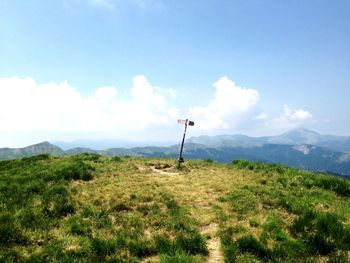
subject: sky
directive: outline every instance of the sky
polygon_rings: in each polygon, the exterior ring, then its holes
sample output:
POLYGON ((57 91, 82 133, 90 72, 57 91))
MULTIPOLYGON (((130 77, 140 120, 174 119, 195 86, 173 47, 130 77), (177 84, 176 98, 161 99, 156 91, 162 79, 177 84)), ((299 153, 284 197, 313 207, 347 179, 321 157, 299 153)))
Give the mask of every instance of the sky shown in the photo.
POLYGON ((109 139, 139 143, 173 143, 181 140, 183 126, 177 124, 177 119, 192 119, 196 124, 188 130, 188 136, 228 134, 240 133, 253 136, 276 135, 301 126, 323 134, 350 135, 350 0, 292 0, 288 1, 272 0, 88 0, 0 0, 0 147, 20 147, 43 141, 72 141, 82 139, 102 140, 109 139))

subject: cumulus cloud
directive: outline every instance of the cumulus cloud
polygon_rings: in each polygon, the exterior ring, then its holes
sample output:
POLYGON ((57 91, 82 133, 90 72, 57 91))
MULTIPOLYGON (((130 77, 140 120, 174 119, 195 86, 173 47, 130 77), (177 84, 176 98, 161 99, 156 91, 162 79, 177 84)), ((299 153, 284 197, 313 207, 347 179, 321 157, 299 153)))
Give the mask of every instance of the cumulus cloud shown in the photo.
POLYGON ((197 106, 189 108, 189 116, 197 121, 197 129, 205 131, 216 129, 228 129, 233 128, 238 125, 245 113, 249 112, 256 104, 259 99, 259 93, 256 89, 244 88, 236 85, 233 81, 226 77, 222 77, 213 85, 215 88, 215 92, 214 97, 207 106, 197 106))
POLYGON ((109 139, 119 139, 128 141, 173 142, 178 138, 179 132, 182 128, 175 123, 178 118, 189 118, 195 121, 195 126, 191 128, 191 135, 233 133, 241 132, 255 135, 268 134, 275 134, 304 124, 313 119, 313 115, 308 111, 303 109, 291 109, 288 105, 284 105, 283 111, 278 117, 271 117, 257 105, 259 101, 259 92, 255 89, 240 87, 227 77, 223 77, 214 83, 213 98, 204 106, 194 106, 180 111, 173 103, 177 93, 171 89, 166 89, 151 85, 145 76, 141 75, 133 77, 129 98, 121 98, 116 86, 108 86, 98 87, 90 96, 83 96, 77 89, 67 82, 39 84, 33 78, 0 78, 0 147, 17 145, 25 145, 44 140, 109 139))
POLYGON ((278 123, 279 123, 284 126, 289 126, 293 127, 302 123, 307 120, 312 118, 312 114, 309 112, 303 109, 292 110, 285 103, 284 108, 284 112, 276 119, 274 120, 278 123))
POLYGON ((312 120, 313 120, 313 116, 309 111, 302 109, 291 109, 286 103, 283 107, 283 113, 281 113, 278 117, 270 119, 265 122, 265 126, 271 134, 271 132, 280 132, 295 128, 303 125, 312 120))
POLYGON ((178 113, 178 109, 169 105, 169 97, 174 96, 174 91, 153 87, 144 76, 134 76, 131 91, 131 98, 126 101, 119 98, 117 88, 113 86, 97 88, 91 96, 83 97, 76 89, 67 82, 59 83, 38 84, 31 78, 0 78, 0 133, 25 132, 29 134, 35 132, 83 133, 107 134, 115 136, 125 136, 135 131, 146 130, 152 127, 168 127, 175 123, 178 113))

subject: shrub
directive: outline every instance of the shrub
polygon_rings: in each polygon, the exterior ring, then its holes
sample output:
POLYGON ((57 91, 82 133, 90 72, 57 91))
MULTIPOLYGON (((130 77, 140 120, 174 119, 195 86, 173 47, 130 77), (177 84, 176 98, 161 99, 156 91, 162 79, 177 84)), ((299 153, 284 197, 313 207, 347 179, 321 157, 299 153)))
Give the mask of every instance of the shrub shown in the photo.
POLYGON ((251 227, 256 227, 260 226, 260 224, 258 220, 253 218, 254 219, 250 219, 249 222, 249 223, 251 227))
POLYGON ((75 209, 75 205, 72 200, 69 193, 68 189, 63 185, 55 185, 45 193, 43 197, 44 201, 43 203, 44 205, 44 213, 48 215, 49 216, 54 216, 58 217, 63 216, 74 213, 75 209))
POLYGON ((137 207, 137 211, 144 215, 145 216, 149 214, 151 210, 152 207, 148 205, 140 205, 137 207))
POLYGON ((294 240, 286 239, 281 242, 277 242, 274 247, 272 253, 272 257, 277 260, 273 260, 273 261, 278 262, 282 260, 283 259, 287 262, 295 262, 292 260, 296 260, 296 262, 302 262, 302 260, 297 260, 295 259, 300 258, 301 259, 306 257, 307 256, 306 251, 307 253, 305 245, 302 240, 294 240), (290 259, 291 260, 286 260, 286 259, 290 259))
POLYGON ((124 203, 118 203, 114 205, 113 206, 111 209, 111 211, 118 212, 123 212, 132 211, 132 209, 128 204, 124 203))
POLYGON ((24 163, 31 163, 43 160, 47 160, 51 157, 50 156, 49 154, 40 154, 38 155, 37 155, 29 157, 25 157, 21 159, 21 162, 24 163))
POLYGON ((175 239, 175 246, 178 250, 182 250, 189 254, 195 255, 196 254, 208 255, 208 250, 206 246, 205 239, 201 236, 199 232, 195 231, 196 232, 188 233, 182 232, 178 233, 175 239))
POLYGON ((90 236, 92 231, 88 223, 84 221, 84 219, 77 217, 73 217, 69 219, 68 224, 68 229, 70 233, 77 235, 85 235, 90 236))
POLYGON ((234 232, 234 229, 231 227, 220 231, 220 242, 221 240, 223 255, 224 253, 225 262, 229 263, 232 262, 236 262, 236 248, 233 241, 232 236, 234 232))
POLYGON ((98 161, 102 156, 100 154, 90 153, 84 153, 74 156, 74 159, 80 160, 93 161, 98 161))
POLYGON ((26 242, 26 238, 23 235, 20 229, 16 226, 14 222, 14 218, 11 215, 7 214, 0 214, 0 246, 10 246, 14 244, 23 244, 26 242))
POLYGON ((153 237, 155 242, 157 251, 162 254, 172 254, 176 251, 174 251, 174 246, 172 241, 168 239, 165 235, 157 235, 153 237))
POLYGON ((94 221, 94 225, 98 228, 110 228, 112 225, 112 223, 109 217, 108 216, 108 211, 104 209, 102 209, 99 211, 94 213, 93 215, 94 221))
POLYGON ((171 200, 166 200, 165 203, 166 207, 171 211, 169 212, 178 212, 180 208, 176 201, 173 199, 169 199, 171 200))
POLYGON ((62 243, 58 241, 53 241, 48 244, 44 246, 40 254, 33 254, 28 260, 28 262, 73 262, 72 258, 65 250, 62 243))
POLYGON ((172 255, 164 254, 166 255, 161 255, 160 259, 160 263, 193 263, 198 262, 194 257, 183 252, 177 252, 173 255, 172 255))
POLYGON ((56 175, 58 179, 64 178, 62 179, 66 180, 81 180, 88 181, 92 179, 93 177, 92 172, 93 168, 89 165, 88 165, 81 161, 76 161, 76 162, 64 164, 56 170, 56 175))
POLYGON ((321 176, 315 181, 316 186, 323 188, 327 190, 331 190, 338 194, 338 195, 347 197, 350 196, 350 183, 348 180, 331 176, 321 176))
POLYGON ((227 199, 230 203, 232 207, 232 210, 240 214, 241 215, 245 215, 252 212, 256 211, 257 205, 257 197, 251 191, 247 190, 241 190, 243 191, 238 191, 232 192, 227 195, 227 199), (249 202, 246 201, 249 200, 249 202))
POLYGON ((136 240, 132 240, 129 244, 128 246, 131 254, 140 258, 156 254, 157 250, 156 245, 152 242, 150 240, 144 239, 140 239, 136 240))
POLYGON ((115 156, 111 158, 112 161, 117 162, 122 162, 122 160, 119 156, 115 156))
POLYGON ((22 226, 26 228, 35 230, 36 229, 45 229, 48 227, 48 223, 43 216, 44 215, 37 210, 28 208, 27 209, 23 209, 19 214, 19 221, 21 225, 22 226))
POLYGON ((349 250, 350 246, 349 244, 350 238, 350 230, 344 227, 343 223, 340 219, 336 214, 326 213, 318 213, 311 211, 307 211, 294 221, 290 228, 293 235, 300 238, 305 241, 305 244, 308 248, 308 253, 312 255, 329 255, 333 254, 337 251, 344 251, 349 250))
POLYGON ((259 258, 265 260, 269 258, 271 253, 268 248, 267 248, 261 243, 253 236, 251 235, 247 235, 237 240, 236 242, 238 250, 243 253, 250 253, 255 255, 259 258))
POLYGON ((25 186, 25 192, 27 192, 29 194, 39 194, 43 192, 46 187, 46 184, 43 182, 38 180, 34 181, 34 180, 30 182, 25 186))
POLYGON ((93 238, 91 244, 91 251, 97 256, 102 258, 107 256, 108 255, 112 255, 115 253, 117 246, 115 241, 111 240, 106 240, 97 238, 93 238))
POLYGON ((250 162, 246 160, 233 160, 232 163, 233 165, 239 167, 237 168, 243 169, 247 168, 249 166, 250 162))
POLYGON ((270 237, 277 241, 281 241, 287 239, 287 235, 283 230, 283 221, 276 215, 271 215, 273 216, 268 216, 266 220, 263 225, 263 227, 266 232, 270 237))
POLYGON ((12 262, 24 262, 24 260, 19 252, 14 248, 12 249, 8 249, 0 250, 0 262, 5 262, 3 263, 12 262))

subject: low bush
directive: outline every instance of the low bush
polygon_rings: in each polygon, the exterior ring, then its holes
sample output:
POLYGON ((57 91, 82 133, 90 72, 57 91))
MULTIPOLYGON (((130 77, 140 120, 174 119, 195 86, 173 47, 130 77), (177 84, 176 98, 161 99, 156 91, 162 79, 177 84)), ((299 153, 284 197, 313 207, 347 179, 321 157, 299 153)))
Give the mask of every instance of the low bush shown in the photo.
POLYGON ((161 255, 160 259, 160 263, 194 263, 198 262, 195 257, 192 256, 180 251, 181 252, 177 252, 173 255, 169 255, 167 254, 161 255))
POLYGON ((95 256, 96 255, 98 257, 103 258, 109 255, 109 256, 114 254, 117 248, 117 245, 115 241, 113 240, 107 240, 98 238, 94 238, 91 242, 91 250, 95 256))
POLYGON ((250 190, 244 189, 243 190, 235 191, 230 193, 226 196, 226 200, 228 200, 229 201, 233 211, 239 214, 240 215, 244 215, 255 212, 257 208, 257 198, 254 193, 253 194, 250 190), (249 200, 249 202, 246 201, 249 200))
POLYGON ((208 249, 207 249, 205 240, 202 235, 198 232, 194 231, 189 233, 185 232, 179 232, 176 237, 174 243, 175 241, 175 247, 179 250, 185 251, 186 253, 194 255, 198 254, 207 255, 208 253, 208 249))
POLYGON ((222 247, 222 249, 225 260, 226 263, 235 262, 236 262, 236 248, 234 244, 232 236, 233 236, 234 230, 232 227, 230 227, 220 231, 220 234, 219 234, 222 247))
POLYGON ((87 161, 93 161, 95 162, 99 160, 102 156, 100 154, 90 153, 84 153, 74 156, 74 159, 78 160, 87 161))
POLYGON ((234 160, 233 159, 232 164, 235 166, 241 169, 244 169, 248 167, 250 163, 249 161, 245 160, 234 160))
POLYGON ((70 218, 67 223, 68 226, 68 230, 71 234, 76 235, 88 236, 90 237, 92 233, 91 226, 89 223, 82 218, 74 216, 70 218))
POLYGON ((272 261, 279 262, 302 262, 307 256, 305 245, 303 241, 299 240, 286 239, 281 242, 277 242, 273 248, 272 255, 271 254, 272 260, 272 261))
POLYGON ((290 228, 293 235, 298 238, 305 241, 305 246, 307 246, 308 252, 311 255, 331 255, 339 251, 350 250, 350 230, 344 226, 342 221, 336 214, 326 213, 317 213, 313 211, 306 211, 306 212, 296 219, 295 219, 290 228))
POLYGON ((121 203, 117 203, 112 206, 111 211, 118 212, 124 212, 131 211, 133 210, 131 206, 129 204, 120 202, 121 203))
POLYGON ((137 240, 132 240, 128 245, 129 250, 131 254, 138 257, 138 258, 142 258, 153 255, 157 253, 157 248, 155 243, 150 240, 144 239, 135 239, 137 240))
POLYGON ((122 162, 122 161, 121 157, 117 156, 113 156, 111 159, 112 161, 117 162, 122 162))
POLYGON ((35 230, 40 229, 47 229, 49 226, 49 222, 48 224, 47 220, 39 209, 31 208, 26 208, 28 209, 23 209, 19 212, 18 217, 20 223, 22 227, 29 229, 35 230))
POLYGON ((15 218, 9 214, 0 214, 0 246, 11 246, 15 244, 25 244, 26 242, 26 238, 23 234, 19 227, 15 224, 15 218))
POLYGON ((319 176, 315 181, 315 185, 322 188, 327 190, 331 190, 338 194, 338 195, 348 197, 350 196, 350 181, 342 178, 338 178, 333 176, 319 176))
POLYGON ((14 248, 7 248, 3 250, 0 250, 0 262, 4 263, 11 262, 22 262, 26 261, 24 259, 18 251, 14 248))
POLYGON ((20 159, 21 163, 26 165, 34 163, 40 161, 44 160, 48 160, 50 157, 50 155, 48 154, 41 154, 37 155, 29 157, 25 157, 20 159))
POLYGON ((64 249, 64 246, 62 242, 58 241, 52 241, 44 246, 40 252, 36 254, 34 254, 26 261, 29 262, 60 262, 71 262, 78 261, 79 256, 75 255, 72 253, 70 253, 64 249))
POLYGON ((43 197, 43 203, 44 207, 43 210, 44 214, 45 214, 52 217, 57 217, 66 216, 69 214, 73 214, 75 210, 75 205, 66 186, 62 185, 54 185, 53 187, 49 188, 43 197))
POLYGON ((93 169, 90 165, 88 165, 83 162, 78 160, 79 161, 61 164, 58 168, 55 173, 57 177, 58 181, 59 179, 70 180, 81 180, 88 181, 92 179, 93 177, 92 173, 93 169))
POLYGON ((278 174, 282 174, 289 168, 287 168, 280 164, 267 163, 263 162, 253 162, 245 160, 233 160, 231 163, 231 164, 240 169, 245 169, 257 171, 272 172, 277 172, 278 174))
POLYGON ((154 236, 154 238, 153 238, 155 242, 157 251, 162 254, 172 254, 175 252, 174 247, 173 241, 171 240, 163 234, 161 234, 154 236))
POLYGON ((267 248, 253 236, 252 235, 249 235, 242 237, 236 241, 236 243, 238 250, 242 253, 250 253, 257 256, 259 258, 263 260, 268 260, 271 256, 271 251, 267 248))
POLYGON ((277 241, 281 241, 287 239, 287 235, 286 234, 283 230, 283 221, 276 215, 272 215, 268 216, 263 225, 263 230, 264 228, 265 233, 268 233, 268 236, 277 241))

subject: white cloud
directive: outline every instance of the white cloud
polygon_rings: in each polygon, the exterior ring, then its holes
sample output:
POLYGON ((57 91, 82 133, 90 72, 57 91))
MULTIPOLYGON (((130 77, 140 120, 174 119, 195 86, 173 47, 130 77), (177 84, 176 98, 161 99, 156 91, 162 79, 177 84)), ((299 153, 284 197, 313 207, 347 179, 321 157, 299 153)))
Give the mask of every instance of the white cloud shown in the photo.
POLYGON ((299 124, 311 118, 312 118, 312 114, 309 112, 305 110, 301 109, 293 110, 288 107, 289 106, 285 104, 284 107, 284 112, 275 120, 278 122, 287 126, 294 126, 299 124))
POLYGON ((283 108, 283 113, 278 117, 271 120, 267 120, 265 124, 265 126, 269 129, 273 131, 286 131, 286 130, 295 128, 304 124, 308 122, 313 119, 313 115, 310 112, 303 109, 298 109, 294 110, 290 108, 289 107, 289 106, 285 104, 283 108))
POLYGON ((67 134, 71 133, 80 134, 96 134, 117 137, 127 137, 142 130, 144 135, 149 130, 158 127, 166 128, 172 126, 176 121, 179 109, 169 106, 168 99, 170 98, 169 91, 153 87, 144 76, 134 76, 131 91, 131 98, 127 101, 118 98, 118 92, 116 87, 98 87, 91 96, 84 97, 73 87, 67 82, 59 83, 38 84, 31 78, 0 78, 0 134, 24 133, 30 136, 34 133, 58 133, 67 134))
POLYGON ((197 121, 197 129, 204 131, 215 129, 231 129, 238 125, 241 120, 243 115, 251 110, 255 106, 259 99, 259 93, 256 89, 244 88, 238 86, 231 80, 226 77, 222 77, 214 84, 215 90, 215 96, 206 107, 198 106, 189 108, 189 116, 197 121))
POLYGON ((82 96, 77 89, 67 82, 39 84, 32 78, 0 78, 0 147, 17 145, 24 145, 45 140, 107 139, 119 139, 127 141, 157 142, 168 141, 176 142, 183 128, 175 123, 178 118, 188 118, 195 121, 195 126, 191 127, 189 136, 204 134, 236 133, 240 132, 257 135, 266 134, 276 134, 313 121, 313 116, 309 111, 302 109, 292 109, 285 105, 282 113, 276 117, 270 117, 257 105, 259 100, 259 92, 255 89, 239 87, 231 80, 226 77, 220 78, 214 85, 215 91, 211 100, 204 106, 194 106, 181 111, 172 105, 177 93, 171 89, 165 89, 151 85, 144 75, 134 76, 129 98, 123 99, 119 96, 118 89, 114 86, 98 87, 90 96, 82 96))

